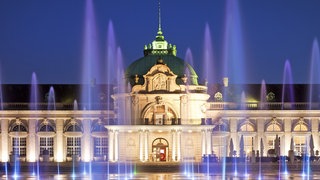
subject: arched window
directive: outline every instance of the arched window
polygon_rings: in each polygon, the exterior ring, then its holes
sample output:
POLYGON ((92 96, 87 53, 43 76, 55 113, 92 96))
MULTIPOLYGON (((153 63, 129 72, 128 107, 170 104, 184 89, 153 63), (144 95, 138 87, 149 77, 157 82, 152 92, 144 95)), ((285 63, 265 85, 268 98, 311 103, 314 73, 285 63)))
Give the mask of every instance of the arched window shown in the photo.
POLYGON ((304 123, 298 123, 293 129, 293 131, 298 132, 304 132, 308 131, 308 126, 304 123))
POLYGON ((281 131, 281 127, 277 124, 273 124, 273 123, 269 125, 268 125, 266 129, 266 131, 271 132, 276 132, 281 131))
POLYGON ((77 124, 73 124, 69 125, 66 129, 66 132, 82 132, 82 128, 77 124))
MULTIPOLYGON (((12 150, 13 154, 18 155, 22 157, 25 157, 26 155, 26 138, 24 137, 13 137, 12 140, 12 150)), ((12 127, 11 131, 14 132, 27 132, 27 130, 25 126, 21 124, 16 124, 12 127)))
POLYGON ((239 119, 237 128, 239 132, 255 132, 256 130, 256 120, 254 119, 249 119, 245 118, 243 119, 239 119))
POLYGON ((310 130, 310 126, 309 125, 308 120, 307 120, 303 118, 299 118, 299 119, 293 121, 292 131, 297 132, 305 132, 310 130))
MULTIPOLYGON (((25 137, 14 136, 11 140, 12 146, 12 153, 15 155, 19 155, 20 157, 24 157, 26 156, 27 142, 27 138, 25 137)), ((10 127, 9 131, 11 132, 20 133, 25 133, 27 132, 27 128, 24 124, 23 122, 18 119, 13 122, 13 123, 10 127)))
POLYGON ((268 132, 278 132, 282 131, 281 125, 276 119, 272 119, 267 125, 266 129, 264 129, 268 132))
POLYGON ((16 124, 14 127, 13 125, 12 132, 27 132, 27 131, 26 127, 21 124, 16 124))
POLYGON ((218 120, 213 122, 213 124, 216 126, 211 130, 214 132, 225 131, 229 131, 228 121, 226 120, 220 119, 218 120))
POLYGON ((92 127, 92 133, 95 134, 95 133, 100 135, 94 136, 94 156, 98 158, 99 156, 99 160, 107 160, 108 154, 108 137, 106 136, 101 136, 101 132, 103 134, 107 134, 108 132, 108 131, 104 126, 106 125, 100 120, 97 121, 92 127))
POLYGON ((100 123, 96 123, 92 128, 92 132, 106 132, 107 130, 104 126, 104 124, 100 123))
POLYGON ((51 125, 47 124, 46 125, 42 125, 39 129, 40 132, 54 132, 54 129, 51 125))
MULTIPOLYGON (((45 153, 48 153, 50 157, 53 157, 54 151, 53 152, 54 142, 54 138, 52 137, 40 137, 40 156, 45 155, 45 153)), ((46 122, 42 124, 39 129, 39 132, 53 132, 55 131, 53 126, 49 124, 47 123, 49 122, 46 122)))
MULTIPOLYGON (((81 137, 75 136, 71 136, 67 137, 67 157, 78 156, 80 157, 81 155, 81 137)), ((65 128, 65 132, 83 132, 81 127, 80 122, 76 121, 77 120, 72 119, 67 125, 65 128)))
POLYGON ((225 124, 218 124, 220 125, 216 125, 213 129, 213 132, 222 131, 228 131, 228 126, 225 124))
POLYGON ((254 132, 255 130, 254 126, 253 125, 249 123, 244 123, 246 124, 241 125, 239 129, 239 131, 244 132, 254 132))

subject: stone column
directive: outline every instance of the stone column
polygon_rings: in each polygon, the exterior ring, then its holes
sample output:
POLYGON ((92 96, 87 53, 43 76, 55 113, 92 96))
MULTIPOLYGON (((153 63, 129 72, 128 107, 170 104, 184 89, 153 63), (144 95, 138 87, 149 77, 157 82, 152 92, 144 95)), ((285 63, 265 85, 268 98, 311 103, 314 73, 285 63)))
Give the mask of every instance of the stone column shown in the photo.
POLYGON ((177 142, 177 161, 180 161, 181 159, 181 130, 178 130, 177 133, 177 138, 176 136, 177 142))
POLYGON ((108 134, 109 138, 108 136, 109 142, 108 140, 109 144, 109 161, 114 161, 114 130, 111 130, 111 128, 108 132, 108 134))
POLYGON ((172 156, 172 159, 170 160, 175 161, 176 161, 176 130, 173 129, 171 132, 172 140, 172 154, 171 152, 172 156))
POLYGON ((140 161, 144 161, 144 155, 143 157, 144 149, 144 141, 143 134, 143 130, 139 130, 139 159, 140 161))
POLYGON ((117 161, 119 160, 119 132, 117 129, 114 134, 114 160, 117 161))
POLYGON ((1 161, 4 162, 8 162, 9 158, 8 141, 8 120, 6 119, 1 119, 1 161))
POLYGON ((149 151, 148 153, 149 146, 148 141, 149 135, 149 131, 147 130, 145 130, 144 135, 145 138, 144 139, 145 141, 144 142, 145 148, 144 146, 145 154, 144 153, 145 157, 144 161, 148 161, 149 159, 149 151))
POLYGON ((292 119, 283 119, 284 123, 284 136, 281 136, 284 138, 280 138, 280 155, 286 155, 289 150, 290 150, 290 146, 292 134, 291 130, 292 126, 292 119))
POLYGON ((81 142, 81 160, 84 162, 90 162, 93 158, 91 156, 91 120, 89 119, 86 119, 82 120, 83 129, 83 133, 81 142))
POLYGON ((211 143, 212 137, 210 129, 208 129, 205 131, 206 135, 206 154, 212 154, 212 141, 211 143))
POLYGON ((64 145, 63 130, 63 123, 64 123, 63 119, 57 119, 56 122, 56 136, 55 145, 54 158, 56 162, 61 162, 65 161, 64 145))
POLYGON ((30 162, 36 162, 38 159, 38 152, 37 147, 38 147, 36 143, 36 120, 34 119, 29 119, 28 123, 30 124, 28 126, 29 130, 27 142, 27 161, 30 162))
POLYGON ((202 130, 201 131, 201 149, 202 155, 206 154, 206 133, 204 129, 202 130))

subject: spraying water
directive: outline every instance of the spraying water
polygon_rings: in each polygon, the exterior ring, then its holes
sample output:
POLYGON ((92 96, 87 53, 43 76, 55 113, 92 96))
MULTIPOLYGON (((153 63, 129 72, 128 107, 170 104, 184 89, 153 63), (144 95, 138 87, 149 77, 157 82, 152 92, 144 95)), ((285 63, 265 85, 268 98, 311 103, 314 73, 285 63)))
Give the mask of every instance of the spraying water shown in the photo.
POLYGON ((82 80, 82 98, 81 102, 86 103, 85 109, 91 110, 92 109, 91 104, 93 101, 92 92, 95 85, 98 80, 98 82, 102 81, 98 78, 101 77, 99 60, 97 44, 97 36, 95 20, 93 4, 92 0, 86 0, 85 18, 84 37, 83 51, 82 80))
POLYGON ((319 101, 319 96, 316 95, 319 94, 320 90, 319 88, 320 80, 320 54, 319 49, 318 40, 315 38, 313 42, 311 56, 310 73, 309 92, 309 99, 308 99, 310 104, 309 107, 309 109, 313 109, 318 107, 312 107, 312 104, 319 101))
POLYGON ((246 72, 245 67, 245 60, 243 46, 242 31, 239 7, 238 1, 232 0, 227 0, 226 3, 225 29, 224 36, 224 41, 223 60, 224 68, 223 76, 228 77, 234 82, 240 84, 245 82, 245 76, 244 72, 246 72))
MULTIPOLYGON (((108 24, 107 38, 106 42, 106 54, 105 59, 106 63, 105 72, 106 80, 106 84, 111 85, 115 80, 114 81, 115 67, 115 61, 117 52, 116 51, 116 46, 114 29, 112 21, 110 20, 108 24)), ((106 95, 107 109, 113 109, 111 97, 112 93, 111 86, 108 87, 110 88, 106 91, 106 95)), ((111 119, 111 117, 107 117, 110 119, 111 119)))
POLYGON ((295 101, 294 96, 293 85, 293 81, 290 62, 289 60, 286 60, 285 63, 283 75, 283 79, 282 96, 282 109, 287 108, 292 109, 291 105, 293 101, 294 103, 295 101), (288 107, 284 106, 285 102, 290 102, 290 107, 288 107))
POLYGON ((213 73, 216 71, 213 71, 214 67, 214 57, 212 43, 212 41, 209 24, 207 22, 205 26, 204 38, 204 42, 203 57, 203 66, 202 77, 208 82, 213 83, 217 80, 215 79, 216 75, 213 73))
POLYGON ((266 88, 266 84, 265 80, 262 80, 261 84, 260 93, 260 109, 262 110, 267 109, 266 102, 267 102, 266 100, 267 92, 266 88))

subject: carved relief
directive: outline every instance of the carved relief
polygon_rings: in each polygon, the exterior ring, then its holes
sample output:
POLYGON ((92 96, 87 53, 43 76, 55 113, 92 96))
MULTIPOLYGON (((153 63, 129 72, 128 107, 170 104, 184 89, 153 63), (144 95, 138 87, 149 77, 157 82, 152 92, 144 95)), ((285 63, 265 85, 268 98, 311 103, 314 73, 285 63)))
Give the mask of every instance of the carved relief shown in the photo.
MULTIPOLYGON (((132 92, 140 92, 145 91, 149 92, 156 91, 160 91, 158 90, 172 92, 181 90, 180 86, 176 83, 177 75, 172 72, 169 67, 165 64, 157 64, 153 66, 152 66, 148 72, 144 75, 141 78, 143 77, 144 79, 144 83, 145 84, 141 85, 138 83, 132 87, 132 92)), ((135 83, 140 81, 140 77, 137 74, 134 78, 135 83)))
POLYGON ((166 82, 167 79, 165 75, 161 73, 160 73, 156 75, 155 75, 152 81, 153 86, 153 90, 164 90, 168 89, 165 87, 167 87, 166 82))
POLYGON ((188 100, 188 97, 186 95, 182 95, 184 96, 181 96, 181 102, 184 104, 186 104, 188 100))
POLYGON ((139 102, 139 98, 136 96, 132 96, 132 104, 137 105, 139 102))

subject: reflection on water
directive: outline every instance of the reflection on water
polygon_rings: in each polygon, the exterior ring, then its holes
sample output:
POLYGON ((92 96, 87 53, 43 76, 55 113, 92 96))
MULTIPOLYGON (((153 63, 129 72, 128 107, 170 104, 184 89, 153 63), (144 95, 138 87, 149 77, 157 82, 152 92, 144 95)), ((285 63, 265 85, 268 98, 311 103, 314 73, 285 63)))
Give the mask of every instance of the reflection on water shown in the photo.
POLYGON ((43 174, 40 176, 34 176, 27 174, 22 174, 18 176, 14 176, 10 175, 11 176, 2 175, 1 180, 31 180, 36 180, 40 179, 51 180, 92 180, 90 179, 99 180, 107 179, 114 180, 124 179, 133 180, 186 180, 190 179, 199 180, 208 180, 206 179, 215 180, 225 179, 228 180, 244 180, 267 179, 288 179, 292 180, 309 179, 320 179, 320 174, 314 174, 308 177, 305 177, 298 173, 282 174, 274 173, 276 174, 264 174, 260 176, 260 178, 258 174, 251 174, 247 176, 228 174, 224 178, 220 175, 209 175, 197 173, 193 174, 185 175, 181 173, 168 173, 164 174, 158 173, 143 173, 135 175, 123 175, 113 174, 109 175, 105 174, 99 174, 95 173, 91 175, 87 175, 77 174, 76 175, 64 174, 60 175, 56 174, 43 174))

